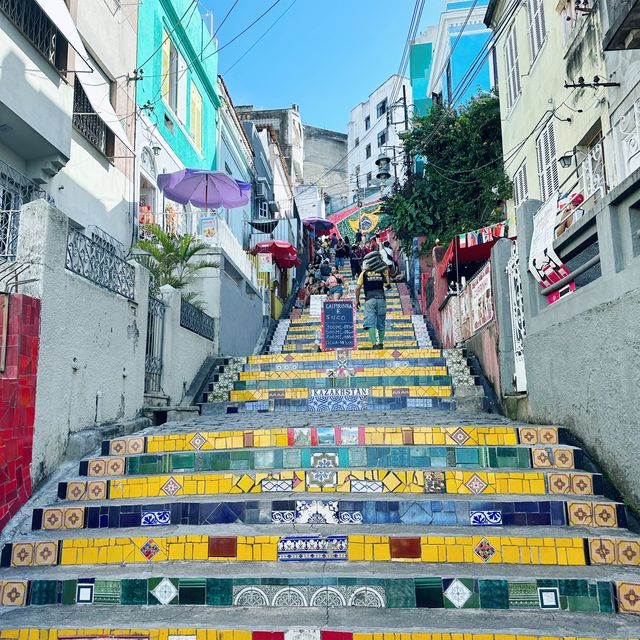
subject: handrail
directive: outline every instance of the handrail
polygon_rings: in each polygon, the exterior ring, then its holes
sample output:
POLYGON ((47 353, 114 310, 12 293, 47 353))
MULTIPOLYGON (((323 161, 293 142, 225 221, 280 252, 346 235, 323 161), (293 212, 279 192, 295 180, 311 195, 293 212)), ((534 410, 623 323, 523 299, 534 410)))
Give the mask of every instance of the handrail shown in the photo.
POLYGON ((546 289, 541 289, 539 294, 546 296, 562 288, 571 282, 575 280, 578 276, 587 271, 600 262, 601 259, 599 254, 598 254, 577 268, 569 274, 546 289))

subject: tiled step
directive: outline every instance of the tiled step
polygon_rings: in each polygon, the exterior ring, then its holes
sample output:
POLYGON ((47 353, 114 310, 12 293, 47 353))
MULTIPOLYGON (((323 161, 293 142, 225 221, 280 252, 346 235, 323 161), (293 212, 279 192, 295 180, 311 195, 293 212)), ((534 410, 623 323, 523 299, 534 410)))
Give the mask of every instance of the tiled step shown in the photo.
POLYGON ((167 475, 132 476, 115 479, 75 480, 58 483, 58 495, 61 500, 108 500, 148 498, 165 498, 169 496, 201 496, 233 493, 238 494, 272 493, 277 492, 367 493, 422 494, 426 493, 472 495, 568 495, 589 496, 602 494, 602 476, 598 474, 570 471, 470 471, 444 470, 440 471, 375 469, 332 470, 317 469, 308 471, 298 470, 271 472, 251 471, 244 473, 191 473, 167 475))
POLYGON ((236 449, 260 447, 283 447, 329 445, 448 445, 471 446, 507 446, 521 444, 533 445, 540 444, 548 446, 566 443, 566 433, 563 428, 550 426, 537 427, 487 426, 455 426, 447 427, 435 426, 396 426, 392 427, 374 426, 341 427, 337 426, 296 427, 263 429, 259 428, 235 431, 165 432, 153 435, 116 438, 102 442, 102 456, 114 456, 180 451, 236 449))
POLYGON ((17 542, 4 545, 0 558, 0 567, 39 567, 162 563, 170 561, 225 562, 273 562, 282 567, 294 562, 349 562, 389 563, 438 564, 470 564, 563 566, 612 565, 628 567, 640 567, 640 538, 628 536, 568 536, 550 535, 546 537, 499 535, 423 535, 419 536, 359 535, 245 535, 231 536, 179 535, 172 536, 84 537, 17 542))
POLYGON ((319 500, 315 498, 190 502, 89 506, 79 505, 67 506, 60 504, 33 510, 31 530, 99 530, 141 527, 156 531, 158 527, 183 525, 204 526, 240 524, 251 525, 289 524, 294 525, 344 525, 357 530, 359 525, 449 526, 468 527, 517 526, 525 527, 556 526, 590 526, 604 528, 627 527, 625 506, 614 502, 583 497, 579 499, 558 496, 553 500, 484 500, 446 499, 432 495, 419 500, 369 500, 345 499, 319 500))
POLYGON ((582 450, 567 447, 531 448, 527 446, 509 447, 452 447, 405 445, 396 447, 360 446, 272 449, 263 448, 252 450, 186 452, 135 455, 126 457, 92 458, 79 462, 79 475, 93 477, 135 475, 176 472, 302 469, 326 468, 334 469, 394 467, 399 468, 457 468, 526 469, 541 468, 582 469, 582 450))
MULTIPOLYGON (((98 576, 75 579, 36 579, 16 581, 0 581, 0 594, 5 588, 14 600, 13 606, 63 605, 134 605, 138 606, 181 605, 204 605, 214 607, 280 607, 289 610, 293 607, 360 607, 398 609, 457 609, 535 611, 546 609, 559 613, 570 612, 616 613, 621 598, 633 588, 640 592, 640 584, 588 579, 502 579, 467 577, 446 578, 432 576, 400 578, 345 577, 299 578, 209 578, 161 577, 106 580, 98 576)), ((625 611, 623 601, 621 611, 625 611)))
POLYGON ((278 371, 244 371, 239 373, 239 381, 266 380, 304 380, 316 378, 345 375, 358 378, 372 376, 447 376, 447 366, 429 366, 417 367, 395 367, 391 368, 373 367, 350 367, 348 372, 337 369, 305 369, 278 371))
POLYGON ((407 362, 410 367, 415 360, 436 359, 441 362, 444 358, 442 350, 438 349, 398 349, 387 348, 380 350, 360 350, 289 354, 272 354, 253 356, 249 356, 243 370, 259 370, 250 368, 257 365, 282 363, 327 362, 336 362, 345 361, 349 362, 385 366, 386 362, 396 361, 407 362))
MULTIPOLYGON (((326 373, 322 376, 316 377, 295 378, 291 377, 280 379, 275 375, 262 380, 243 380, 234 382, 234 391, 254 391, 276 389, 322 389, 345 388, 353 389, 383 387, 412 387, 451 386, 451 379, 447 374, 429 375, 399 375, 390 370, 383 374, 377 375, 365 370, 358 376, 339 377, 326 373)), ((264 399, 262 398, 249 398, 253 399, 264 399)))

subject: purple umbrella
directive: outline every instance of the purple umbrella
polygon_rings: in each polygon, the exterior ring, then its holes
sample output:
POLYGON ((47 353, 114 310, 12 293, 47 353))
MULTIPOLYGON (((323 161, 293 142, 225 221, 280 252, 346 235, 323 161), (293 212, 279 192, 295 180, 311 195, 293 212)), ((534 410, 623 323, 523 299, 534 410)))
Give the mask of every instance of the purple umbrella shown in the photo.
POLYGON ((207 209, 221 206, 232 208, 243 206, 248 203, 251 190, 251 185, 245 182, 235 180, 224 173, 201 169, 191 169, 187 168, 173 173, 159 175, 157 181, 159 189, 170 199, 181 204, 190 203, 197 207, 207 209))
POLYGON ((318 231, 328 231, 333 228, 334 224, 327 219, 314 217, 310 217, 303 220, 303 224, 308 227, 310 227, 318 231))

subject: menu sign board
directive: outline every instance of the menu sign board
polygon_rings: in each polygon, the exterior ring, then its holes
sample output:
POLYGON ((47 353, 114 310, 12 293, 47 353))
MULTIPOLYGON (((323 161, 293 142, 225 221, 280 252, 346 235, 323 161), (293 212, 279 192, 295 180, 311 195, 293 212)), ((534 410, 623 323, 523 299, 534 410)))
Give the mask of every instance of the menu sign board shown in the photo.
POLYGON ((323 305, 322 314, 322 350, 347 349, 357 349, 356 328, 356 320, 357 316, 353 300, 345 299, 340 299, 336 300, 325 300, 323 305))

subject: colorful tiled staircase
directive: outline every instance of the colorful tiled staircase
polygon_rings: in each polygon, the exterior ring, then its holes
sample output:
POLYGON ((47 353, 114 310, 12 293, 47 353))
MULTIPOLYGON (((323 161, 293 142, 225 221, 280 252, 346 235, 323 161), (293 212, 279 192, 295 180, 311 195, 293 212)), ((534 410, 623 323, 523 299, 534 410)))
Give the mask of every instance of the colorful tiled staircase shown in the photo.
POLYGON ((107 638, 139 640, 513 640, 639 637, 640 619, 640 538, 629 530, 625 505, 605 495, 604 480, 562 427, 507 423, 497 416, 432 410, 452 407, 457 385, 449 374, 446 354, 417 343, 414 323, 407 313, 392 319, 406 344, 340 354, 320 352, 298 339, 312 321, 304 316, 287 326, 281 352, 230 362, 224 384, 233 387, 223 409, 251 409, 257 402, 274 411, 222 412, 104 442, 100 451, 54 477, 11 524, 0 552, 0 640, 59 640, 107 638), (338 389, 354 395, 330 394, 338 389))

